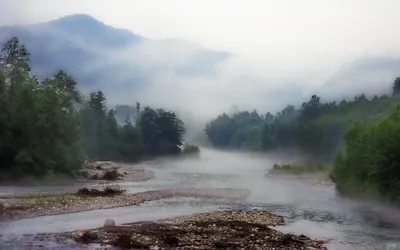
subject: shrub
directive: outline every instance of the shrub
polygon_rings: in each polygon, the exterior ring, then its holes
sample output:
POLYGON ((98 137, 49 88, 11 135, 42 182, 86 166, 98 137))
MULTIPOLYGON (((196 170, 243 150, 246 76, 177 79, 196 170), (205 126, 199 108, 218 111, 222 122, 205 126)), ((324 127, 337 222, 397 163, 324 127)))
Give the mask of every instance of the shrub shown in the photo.
POLYGON ((284 164, 280 165, 278 164, 274 164, 272 169, 268 173, 275 174, 296 174, 315 173, 322 172, 328 169, 329 168, 321 165, 304 165, 284 164))
POLYGON ((101 196, 110 196, 119 195, 123 194, 126 190, 120 188, 120 186, 107 186, 105 189, 101 190, 93 188, 94 189, 90 189, 86 187, 82 188, 79 189, 77 193, 78 195, 82 195, 101 196))
POLYGON ((185 143, 182 150, 182 155, 198 155, 200 154, 200 150, 198 146, 187 144, 189 143, 185 143))
POLYGON ((396 202, 400 201, 400 154, 398 153, 400 146, 400 106, 390 116, 382 118, 378 123, 370 125, 356 124, 347 131, 345 138, 345 147, 341 152, 337 154, 332 174, 332 179, 335 183, 338 190, 343 193, 359 194, 377 196, 396 202))

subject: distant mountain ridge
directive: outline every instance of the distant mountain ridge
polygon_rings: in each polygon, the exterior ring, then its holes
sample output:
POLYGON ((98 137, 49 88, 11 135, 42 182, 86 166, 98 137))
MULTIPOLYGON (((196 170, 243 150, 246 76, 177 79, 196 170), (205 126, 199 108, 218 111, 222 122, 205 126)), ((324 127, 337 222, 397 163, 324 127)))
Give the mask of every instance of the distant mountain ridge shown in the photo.
POLYGON ((205 49, 198 45, 182 40, 171 39, 157 40, 148 39, 125 29, 118 29, 107 25, 91 16, 83 14, 77 14, 64 17, 47 22, 29 25, 21 25, 0 27, 0 43, 13 36, 17 36, 27 47, 31 54, 32 69, 39 78, 43 78, 49 76, 59 69, 63 69, 76 78, 83 89, 116 89, 127 88, 138 89, 150 83, 157 74, 173 71, 185 75, 203 75, 212 74, 216 65, 230 57, 229 53, 205 49))
POLYGON ((364 94, 371 97, 375 95, 387 94, 391 93, 393 83, 396 77, 400 77, 400 59, 392 57, 363 57, 343 65, 319 90, 320 94, 326 96, 330 99, 338 99, 337 93, 346 93, 341 96, 343 98, 353 98, 355 95, 364 94), (336 96, 332 95, 336 92, 336 96))

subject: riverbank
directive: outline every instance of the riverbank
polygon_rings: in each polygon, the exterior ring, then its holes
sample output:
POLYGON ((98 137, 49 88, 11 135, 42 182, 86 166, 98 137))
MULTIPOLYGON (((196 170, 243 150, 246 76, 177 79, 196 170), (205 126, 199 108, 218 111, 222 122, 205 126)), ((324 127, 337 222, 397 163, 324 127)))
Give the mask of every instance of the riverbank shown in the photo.
POLYGON ((78 179, 90 180, 97 181, 120 181, 127 182, 144 181, 149 180, 155 178, 154 172, 146 169, 147 164, 145 163, 133 165, 112 162, 110 161, 87 161, 82 169, 79 173, 78 179))
POLYGON ((186 189, 170 189, 156 190, 131 194, 127 193, 123 193, 119 195, 107 196, 98 196, 74 194, 38 195, 31 195, 23 197, 6 197, 0 198, 0 221, 13 220, 25 218, 30 218, 40 216, 62 214, 69 213, 128 206, 136 206, 148 201, 154 201, 162 199, 180 197, 186 197, 208 199, 227 199, 241 201, 250 195, 249 191, 241 189, 229 188, 200 189, 192 188, 186 189))
POLYGON ((274 226, 283 225, 285 222, 283 217, 264 211, 256 211, 220 211, 205 213, 201 213, 169 219, 152 222, 147 221, 130 223, 125 223, 117 226, 113 220, 106 221, 105 226, 97 229, 81 230, 63 233, 46 234, 39 236, 45 238, 54 238, 61 242, 66 242, 71 239, 81 244, 97 244, 105 246, 109 245, 126 248, 141 249, 309 249, 307 250, 327 249, 322 241, 313 240, 306 236, 302 235, 286 234, 273 229, 274 226))
POLYGON ((122 163, 118 163, 110 161, 86 161, 83 167, 74 176, 56 175, 52 175, 39 179, 27 176, 18 180, 12 180, 10 177, 5 180, 1 179, 0 186, 15 186, 19 187, 30 186, 57 186, 62 185, 69 186, 78 184, 93 183, 100 183, 98 184, 113 182, 138 182, 150 180, 155 178, 155 173, 148 169, 150 162, 145 162, 134 164, 122 163))
POLYGON ((326 166, 318 165, 307 165, 285 164, 274 164, 272 168, 265 174, 271 176, 278 176, 285 179, 298 179, 315 182, 318 185, 334 185, 330 178, 331 168, 326 166))

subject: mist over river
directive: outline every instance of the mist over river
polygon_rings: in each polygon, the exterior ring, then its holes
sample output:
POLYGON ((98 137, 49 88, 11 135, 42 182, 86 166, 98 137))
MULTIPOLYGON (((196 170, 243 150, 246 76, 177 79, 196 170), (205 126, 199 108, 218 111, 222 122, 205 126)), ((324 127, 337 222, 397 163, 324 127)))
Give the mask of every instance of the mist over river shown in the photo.
MULTIPOLYGON (((255 154, 225 152, 208 149, 202 149, 200 159, 161 159, 149 163, 148 168, 155 172, 155 179, 143 182, 128 182, 119 184, 129 192, 138 192, 170 188, 240 188, 247 189, 251 192, 249 197, 243 202, 233 202, 218 200, 206 200, 183 198, 176 198, 150 202, 139 206, 98 210, 69 214, 40 217, 0 223, 0 249, 24 249, 25 240, 19 240, 24 233, 34 233, 60 232, 78 229, 93 228, 102 226, 105 219, 112 218, 118 223, 160 219, 194 213, 234 207, 253 209, 266 209, 271 212, 285 216, 287 224, 278 228, 282 231, 306 235, 310 237, 328 241, 327 245, 328 249, 400 249, 400 211, 392 208, 344 199, 337 196, 332 185, 301 179, 291 179, 264 175, 275 162, 270 158, 255 154)), ((77 186, 27 187, 2 186, 0 190, 0 194, 41 192, 52 191, 76 190, 77 186)), ((64 249, 61 245, 43 242, 41 246, 55 249, 64 249)))

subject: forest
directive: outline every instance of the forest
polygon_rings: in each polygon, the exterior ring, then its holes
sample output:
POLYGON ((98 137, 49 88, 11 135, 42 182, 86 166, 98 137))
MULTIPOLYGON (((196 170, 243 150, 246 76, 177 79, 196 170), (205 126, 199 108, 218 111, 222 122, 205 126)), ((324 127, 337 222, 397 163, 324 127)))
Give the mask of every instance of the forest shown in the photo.
POLYGON ((396 78, 393 84, 393 92, 389 95, 375 96, 369 99, 363 94, 356 96, 351 100, 342 100, 338 102, 323 102, 320 97, 314 95, 299 107, 288 105, 282 110, 274 114, 269 112, 264 115, 260 114, 255 110, 251 112, 241 111, 232 115, 222 114, 212 120, 206 125, 204 130, 213 146, 217 148, 230 149, 251 150, 265 152, 284 153, 299 156, 304 161, 300 163, 310 165, 321 164, 333 166, 331 173, 331 179, 335 182, 337 189, 343 193, 367 194, 393 201, 400 201, 400 157, 398 150, 400 143, 400 78, 396 78))
MULTIPOLYGON (((132 119, 128 117, 123 125, 119 125, 115 117, 115 110, 107 108, 106 97, 101 90, 85 96, 77 90, 77 82, 64 71, 60 70, 47 79, 41 80, 34 76, 31 70, 29 59, 30 54, 17 37, 13 37, 4 44, 0 54, 0 180, 18 179, 28 176, 39 178, 46 178, 66 176, 74 176, 87 159, 125 161, 134 162, 144 158, 166 155, 178 155, 182 153, 183 138, 185 131, 185 125, 174 112, 148 107, 142 108, 138 102, 132 119)), ((193 147, 189 150, 196 151, 193 147)))
POLYGON ((329 162, 333 159, 338 148, 343 147, 343 139, 348 127, 356 122, 372 124, 391 112, 400 102, 399 95, 385 95, 368 98, 362 94, 351 100, 343 100, 339 102, 333 102, 323 103, 319 96, 313 95, 309 101, 303 103, 299 108, 289 105, 275 115, 269 112, 264 115, 260 114, 255 110, 251 112, 241 111, 232 115, 222 114, 208 123, 204 129, 213 146, 219 148, 266 151, 284 151, 302 155, 315 162, 329 162))

